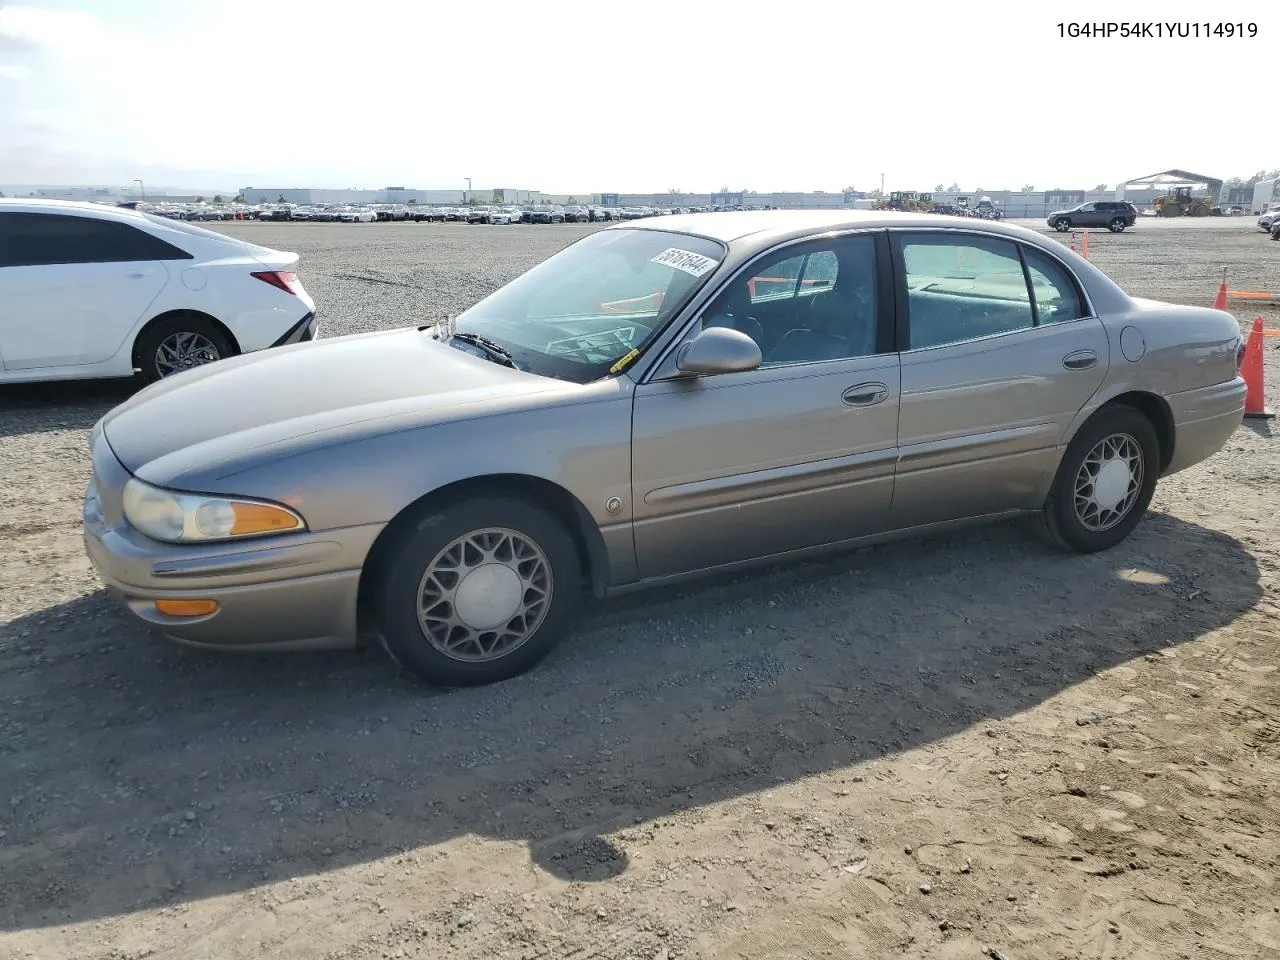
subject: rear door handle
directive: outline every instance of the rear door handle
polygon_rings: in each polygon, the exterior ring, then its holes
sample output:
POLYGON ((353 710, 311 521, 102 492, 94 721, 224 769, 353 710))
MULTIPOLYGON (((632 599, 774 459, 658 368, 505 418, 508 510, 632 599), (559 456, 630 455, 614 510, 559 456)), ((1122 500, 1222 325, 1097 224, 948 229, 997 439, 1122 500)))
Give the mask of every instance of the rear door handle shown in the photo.
POLYGON ((882 383, 874 382, 855 385, 847 389, 842 395, 842 400, 846 405, 859 407, 875 405, 887 399, 889 392, 888 386, 882 383))
POLYGON ((1080 350, 1067 355, 1063 360, 1063 367, 1069 370, 1086 370, 1095 366, 1098 361, 1098 356, 1093 350, 1080 350))

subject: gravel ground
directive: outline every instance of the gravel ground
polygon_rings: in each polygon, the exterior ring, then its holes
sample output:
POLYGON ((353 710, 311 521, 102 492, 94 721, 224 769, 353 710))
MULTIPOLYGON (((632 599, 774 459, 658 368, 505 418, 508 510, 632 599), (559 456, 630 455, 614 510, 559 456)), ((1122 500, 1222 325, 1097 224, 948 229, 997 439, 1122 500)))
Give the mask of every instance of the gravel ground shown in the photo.
MULTIPOLYGON (((535 673, 489 688, 444 694, 419 687, 377 654, 214 656, 179 649, 128 621, 103 597, 78 542, 87 430, 128 388, 87 384, 0 390, 0 528, 7 536, 0 601, 0 958, 383 958, 788 958, 1251 958, 1280 956, 1280 783, 1280 569, 1277 425, 1250 421, 1215 459, 1160 483, 1150 518, 1117 550, 1086 558, 1044 549, 1019 523, 911 542, 594 606, 576 633, 535 673)), ((313 225, 224 224, 226 232, 302 253, 300 276, 318 300, 326 337, 453 314, 592 226, 313 225)), ((1142 222, 1131 233, 1091 235, 1090 257, 1133 294, 1207 305, 1227 263, 1233 289, 1275 287, 1280 247, 1241 221, 1142 222)), ((1280 339, 1266 349, 1268 395, 1280 406, 1280 339)))

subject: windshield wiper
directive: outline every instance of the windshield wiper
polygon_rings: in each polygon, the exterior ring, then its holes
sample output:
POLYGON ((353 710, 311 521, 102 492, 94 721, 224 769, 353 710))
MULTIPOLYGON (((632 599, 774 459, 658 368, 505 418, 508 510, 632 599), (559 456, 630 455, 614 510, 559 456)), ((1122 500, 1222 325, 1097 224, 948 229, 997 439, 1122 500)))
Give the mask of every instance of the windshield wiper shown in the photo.
POLYGON ((519 369, 515 363, 511 353, 499 344, 479 334, 468 332, 455 332, 450 336, 449 341, 456 340, 478 347, 486 353, 491 361, 514 369, 519 369))

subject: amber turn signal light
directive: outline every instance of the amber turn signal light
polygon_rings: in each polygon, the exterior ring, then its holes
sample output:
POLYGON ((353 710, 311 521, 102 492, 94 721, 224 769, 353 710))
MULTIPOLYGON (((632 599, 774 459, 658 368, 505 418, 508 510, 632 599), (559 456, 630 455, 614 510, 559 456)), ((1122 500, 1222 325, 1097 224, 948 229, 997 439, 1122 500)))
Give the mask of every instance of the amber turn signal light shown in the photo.
POLYGON ((210 615, 218 610, 219 606, 218 601, 205 599, 163 599, 154 601, 154 606, 159 613, 169 616, 178 617, 197 617, 210 615))
POLYGON ((238 502, 234 501, 230 503, 235 517, 231 530, 232 536, 240 536, 264 533, 281 532, 300 528, 302 524, 297 516, 288 511, 272 505, 238 502))

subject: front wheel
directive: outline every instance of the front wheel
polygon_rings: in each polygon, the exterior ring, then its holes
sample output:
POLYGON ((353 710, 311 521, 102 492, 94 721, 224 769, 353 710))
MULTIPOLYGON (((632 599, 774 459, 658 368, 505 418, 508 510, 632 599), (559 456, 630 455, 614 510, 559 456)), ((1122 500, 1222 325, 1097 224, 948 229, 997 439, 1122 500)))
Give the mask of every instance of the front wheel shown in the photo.
POLYGON ((1054 225, 1055 230, 1059 232, 1067 232, 1071 226, 1070 220, 1063 218, 1065 219, 1059 219, 1054 225))
POLYGON ((1114 233, 1122 233, 1127 225, 1123 219, 1118 218, 1112 220, 1108 225, 1109 230, 1114 233))
POLYGON ((582 597, 581 562, 573 539, 560 522, 536 504, 508 496, 458 500, 424 507, 416 517, 401 526, 373 564, 375 617, 387 652, 403 667, 436 686, 465 686, 492 683, 525 672, 547 655, 568 628, 582 597))
POLYGON ((1140 522, 1152 498, 1159 473, 1160 449, 1155 431, 1148 417, 1131 407, 1118 405, 1104 408, 1085 423, 1067 448, 1042 511, 1036 517, 1038 529, 1049 541, 1063 549, 1087 554, 1111 548, 1125 539, 1140 522))
POLYGON ((214 323, 197 314, 173 316, 153 325, 144 331, 137 341, 134 353, 134 364, 141 372, 142 379, 149 384, 182 371, 207 364, 232 355, 236 352, 234 346, 214 323))

